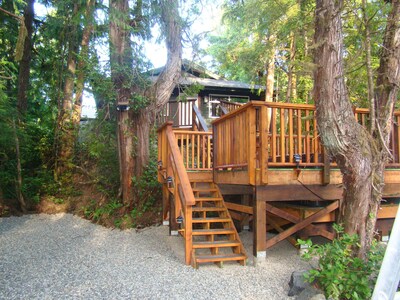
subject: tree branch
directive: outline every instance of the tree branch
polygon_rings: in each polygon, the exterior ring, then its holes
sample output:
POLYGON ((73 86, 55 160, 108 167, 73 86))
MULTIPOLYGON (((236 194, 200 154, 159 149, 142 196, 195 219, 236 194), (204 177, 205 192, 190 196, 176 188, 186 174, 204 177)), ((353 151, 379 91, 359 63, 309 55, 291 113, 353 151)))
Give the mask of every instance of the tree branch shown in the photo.
POLYGON ((15 18, 20 21, 22 20, 22 17, 8 11, 0 7, 0 11, 6 14, 15 18))

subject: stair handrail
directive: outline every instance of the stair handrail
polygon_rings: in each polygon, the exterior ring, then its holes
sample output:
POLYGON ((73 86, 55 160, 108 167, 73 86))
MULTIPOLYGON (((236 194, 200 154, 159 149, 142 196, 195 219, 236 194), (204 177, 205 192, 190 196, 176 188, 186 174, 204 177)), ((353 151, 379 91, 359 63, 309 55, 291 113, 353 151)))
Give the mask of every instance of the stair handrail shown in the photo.
POLYGON ((192 106, 192 113, 193 111, 192 118, 192 124, 194 128, 196 126, 199 131, 209 132, 208 127, 205 120, 197 106, 194 103, 192 106), (196 121, 197 119, 197 123, 196 121))
MULTIPOLYGON (((172 128, 173 122, 169 121, 159 128, 158 132, 159 136, 158 144, 159 156, 159 162, 163 170, 165 170, 165 178, 172 177, 171 187, 166 187, 172 188, 175 199, 175 217, 178 216, 183 217, 181 232, 185 241, 185 264, 190 265, 192 258, 192 208, 195 204, 195 199, 188 175, 185 168, 175 135, 172 128), (183 211, 183 216, 179 214, 183 211)), ((159 177, 159 182, 163 179, 159 177)))
MULTIPOLYGON (((195 199, 190 183, 189 178, 186 172, 186 169, 183 162, 182 156, 179 150, 178 144, 176 140, 175 135, 172 128, 173 122, 167 122, 165 128, 165 132, 167 137, 169 151, 175 165, 175 169, 173 165, 170 167, 174 168, 176 180, 175 184, 179 185, 180 184, 182 188, 182 194, 184 199, 181 199, 182 205, 186 206, 191 205, 189 206, 195 205, 195 199)), ((161 129, 165 127, 163 125, 161 129)))

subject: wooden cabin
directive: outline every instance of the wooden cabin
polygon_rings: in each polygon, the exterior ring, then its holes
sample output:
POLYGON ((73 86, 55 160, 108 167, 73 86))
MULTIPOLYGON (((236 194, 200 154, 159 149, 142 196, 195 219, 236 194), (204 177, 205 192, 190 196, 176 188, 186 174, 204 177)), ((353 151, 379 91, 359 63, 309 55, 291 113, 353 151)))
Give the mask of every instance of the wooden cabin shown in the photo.
MULTIPOLYGON (((163 123, 167 120, 173 121, 173 126, 181 128, 190 128, 192 123, 192 108, 194 104, 200 112, 208 128, 212 121, 218 118, 222 114, 220 102, 233 103, 246 103, 251 100, 263 100, 265 97, 265 87, 225 79, 188 60, 183 60, 181 75, 178 84, 174 90, 168 103, 164 108, 159 117, 159 123, 163 123)), ((151 71, 151 78, 155 79, 161 72, 164 68, 159 68, 151 71)))
MULTIPOLYGON (((159 180, 163 185, 163 219, 169 221, 170 231, 181 233, 185 242, 185 262, 196 267, 201 263, 210 262, 220 264, 226 261, 236 261, 244 265, 247 257, 237 230, 249 225, 253 232, 253 256, 265 257, 267 249, 285 239, 294 244, 297 238, 319 235, 331 240, 335 237, 331 227, 342 198, 341 174, 335 163, 330 160, 319 140, 315 115, 315 107, 311 105, 251 101, 243 105, 236 103, 219 103, 221 111, 227 113, 212 122, 212 129, 204 131, 204 120, 196 105, 191 106, 192 123, 184 128, 175 127, 172 120, 163 124, 158 130, 159 164, 159 180), (278 234, 268 240, 266 232, 272 230, 278 234)), ((400 112, 396 112, 390 147, 394 158, 387 166, 385 177, 384 202, 378 215, 378 232, 387 237, 396 213, 400 196, 400 132, 398 126, 400 122, 400 112)), ((363 126, 368 123, 368 109, 355 109, 355 117, 363 126)))

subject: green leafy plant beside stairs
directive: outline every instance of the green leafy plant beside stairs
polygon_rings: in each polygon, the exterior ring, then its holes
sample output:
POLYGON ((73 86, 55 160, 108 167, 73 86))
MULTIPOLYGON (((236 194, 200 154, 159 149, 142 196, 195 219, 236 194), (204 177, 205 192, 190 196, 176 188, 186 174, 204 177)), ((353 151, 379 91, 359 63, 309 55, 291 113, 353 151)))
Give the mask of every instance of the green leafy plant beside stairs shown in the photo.
POLYGON ((318 258, 318 266, 307 273, 305 278, 311 283, 317 283, 320 288, 324 291, 326 296, 335 299, 353 299, 358 300, 370 298, 377 278, 384 253, 384 247, 375 240, 369 253, 366 261, 354 256, 352 249, 359 247, 359 237, 356 235, 351 235, 344 233, 342 226, 334 224, 334 228, 337 233, 337 237, 331 243, 319 244, 313 244, 311 240, 298 240, 299 245, 308 245, 308 251, 303 254, 303 259, 308 260, 314 258, 318 258))

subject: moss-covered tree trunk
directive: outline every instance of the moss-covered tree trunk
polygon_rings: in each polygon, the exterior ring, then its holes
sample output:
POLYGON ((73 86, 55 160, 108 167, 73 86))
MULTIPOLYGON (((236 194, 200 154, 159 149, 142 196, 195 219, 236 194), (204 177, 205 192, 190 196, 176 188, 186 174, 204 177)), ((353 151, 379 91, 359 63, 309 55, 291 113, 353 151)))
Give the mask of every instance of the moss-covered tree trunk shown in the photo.
POLYGON ((129 25, 130 21, 129 0, 113 0, 109 2, 110 28, 110 49, 111 75, 116 93, 116 104, 119 109, 117 112, 117 124, 118 149, 120 172, 120 191, 122 194, 123 204, 130 205, 132 198, 132 178, 134 173, 133 146, 133 129, 131 120, 129 116, 129 110, 124 109, 121 105, 129 103, 132 97, 131 80, 133 69, 133 57, 130 38, 131 32, 129 25))
MULTIPOLYGON (((148 103, 146 107, 130 111, 118 111, 118 138, 121 191, 124 204, 129 206, 136 205, 139 199, 133 199, 132 187, 132 178, 141 176, 148 163, 149 155, 149 134, 154 121, 154 116, 169 99, 180 75, 182 50, 181 39, 181 20, 180 20, 177 0, 160 0, 161 14, 161 30, 165 33, 168 56, 166 66, 154 84, 144 90, 130 81, 133 64, 132 51, 129 38, 132 24, 129 18, 129 12, 128 1, 122 0, 112 0, 110 4, 110 36, 111 58, 112 77, 117 97, 117 103, 129 103, 135 94, 140 97, 145 97, 148 103)), ((140 13, 140 7, 136 7, 136 13, 140 13)))

